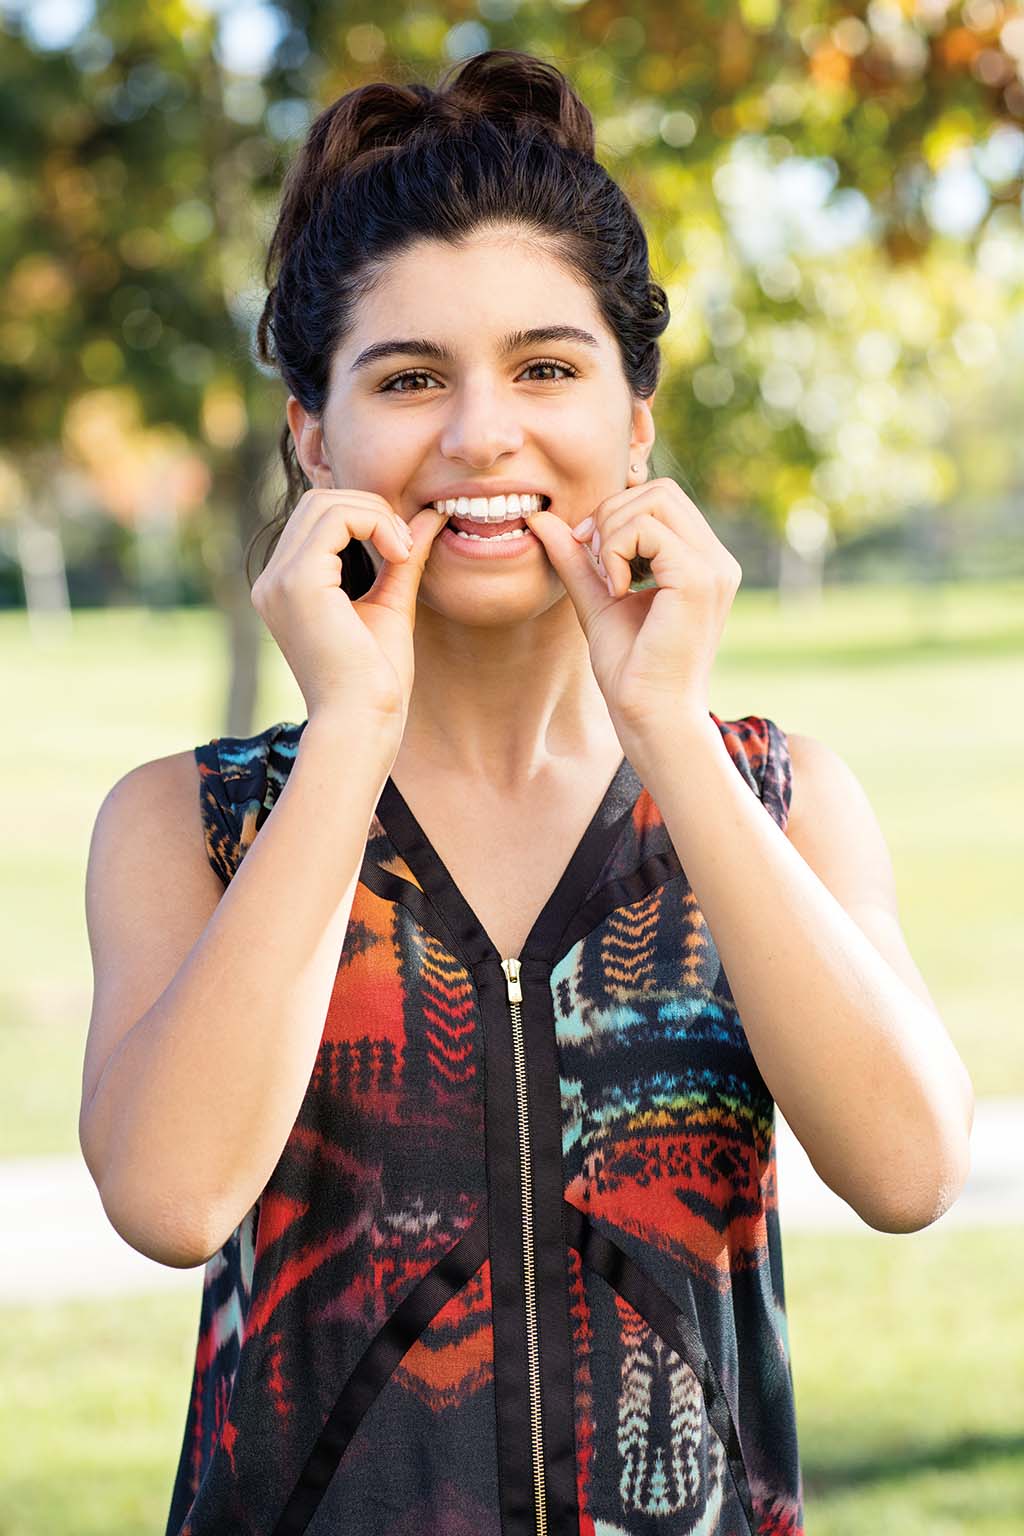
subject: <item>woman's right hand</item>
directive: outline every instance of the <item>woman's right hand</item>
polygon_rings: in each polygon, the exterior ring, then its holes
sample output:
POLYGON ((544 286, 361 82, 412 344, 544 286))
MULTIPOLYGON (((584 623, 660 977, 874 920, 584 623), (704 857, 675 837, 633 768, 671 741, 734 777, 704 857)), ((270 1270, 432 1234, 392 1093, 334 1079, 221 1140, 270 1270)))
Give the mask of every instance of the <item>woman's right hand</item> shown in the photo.
POLYGON ((422 509, 406 523, 383 496, 362 490, 311 488, 304 493, 289 516, 270 559, 252 586, 252 602, 286 658, 305 699, 308 717, 329 712, 348 720, 357 711, 394 722, 400 739, 407 715, 414 674, 413 634, 417 591, 429 550, 447 518, 432 508, 422 509), (370 590, 353 603, 341 588, 340 554, 353 538, 371 541, 383 560, 370 590))

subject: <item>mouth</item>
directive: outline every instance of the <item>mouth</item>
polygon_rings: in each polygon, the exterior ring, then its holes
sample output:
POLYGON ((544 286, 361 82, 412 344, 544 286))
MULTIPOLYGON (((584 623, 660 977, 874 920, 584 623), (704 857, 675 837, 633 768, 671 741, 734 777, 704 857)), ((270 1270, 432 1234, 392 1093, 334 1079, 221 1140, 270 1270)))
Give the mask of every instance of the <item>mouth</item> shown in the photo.
MULTIPOLYGON (((449 516, 442 528, 474 534, 484 538, 489 538, 527 528, 527 524, 524 516, 511 516, 501 521, 489 521, 468 517, 460 517, 454 514, 449 516)), ((540 502, 541 510, 549 510, 551 505, 551 497, 541 493, 540 502)), ((436 504, 431 502, 424 505, 432 508, 436 504)))

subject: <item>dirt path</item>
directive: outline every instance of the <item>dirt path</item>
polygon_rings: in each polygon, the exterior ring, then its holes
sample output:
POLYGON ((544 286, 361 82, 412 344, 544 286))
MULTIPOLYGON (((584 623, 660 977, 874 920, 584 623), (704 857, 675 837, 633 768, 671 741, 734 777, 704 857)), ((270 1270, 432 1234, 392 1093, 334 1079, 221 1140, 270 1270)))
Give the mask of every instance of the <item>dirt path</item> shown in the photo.
MULTIPOLYGON (((39 1157, 0 1161, 0 1226, 5 1238, 4 1262, 0 1267, 0 1304, 184 1288, 201 1294, 204 1269, 178 1270, 157 1264, 132 1249, 110 1225, 84 1162, 78 1157, 39 1157)), ((949 1212, 925 1232, 964 1226, 1019 1224, 1024 1218, 1024 1099, 984 1099, 977 1103, 972 1138, 972 1170, 962 1195, 949 1212)), ((777 1118, 781 1230, 840 1230, 875 1233, 822 1182, 780 1113, 777 1118)))

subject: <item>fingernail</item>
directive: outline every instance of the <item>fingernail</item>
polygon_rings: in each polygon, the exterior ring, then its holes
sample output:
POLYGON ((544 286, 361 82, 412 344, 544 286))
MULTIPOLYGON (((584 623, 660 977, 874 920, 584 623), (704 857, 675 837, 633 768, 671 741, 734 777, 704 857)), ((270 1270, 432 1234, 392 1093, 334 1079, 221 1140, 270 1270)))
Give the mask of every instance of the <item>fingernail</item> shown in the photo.
POLYGON ((572 536, 582 539, 587 537, 594 525, 594 520, 593 516, 589 516, 571 529, 572 536))

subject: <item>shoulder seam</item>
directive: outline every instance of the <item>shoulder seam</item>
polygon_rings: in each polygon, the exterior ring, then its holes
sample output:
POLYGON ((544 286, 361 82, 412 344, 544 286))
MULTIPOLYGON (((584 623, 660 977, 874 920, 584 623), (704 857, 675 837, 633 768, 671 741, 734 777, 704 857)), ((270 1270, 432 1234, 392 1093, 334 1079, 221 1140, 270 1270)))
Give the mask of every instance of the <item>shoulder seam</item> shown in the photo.
POLYGON ((295 722, 283 721, 275 723, 248 737, 240 738, 217 736, 211 742, 217 752, 219 776, 225 785, 235 785, 248 782, 265 783, 269 759, 281 735, 299 728, 295 722), (258 766, 251 772, 237 767, 224 765, 217 744, 225 740, 249 743, 258 747, 258 766))

